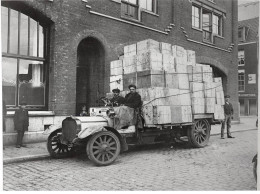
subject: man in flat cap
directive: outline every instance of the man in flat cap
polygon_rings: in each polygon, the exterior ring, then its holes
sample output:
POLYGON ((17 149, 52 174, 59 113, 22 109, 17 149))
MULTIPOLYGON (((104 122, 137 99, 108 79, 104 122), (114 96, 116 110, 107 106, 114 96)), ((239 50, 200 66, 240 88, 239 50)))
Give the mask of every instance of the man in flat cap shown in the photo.
POLYGON ((231 129, 231 119, 233 119, 233 108, 232 104, 229 102, 230 96, 228 95, 226 95, 225 98, 224 110, 225 118, 223 122, 222 121, 221 132, 221 139, 224 139, 224 133, 225 125, 227 125, 227 137, 229 138, 233 138, 235 137, 231 136, 230 127, 231 129))
POLYGON ((26 131, 28 131, 29 121, 29 119, 28 110, 25 109, 27 104, 25 103, 27 102, 22 102, 20 105, 19 109, 15 111, 14 118, 14 122, 15 130, 17 130, 17 138, 16 147, 18 148, 22 147, 26 147, 26 145, 22 144, 22 142, 25 130, 26 131))
POLYGON ((115 106, 119 106, 123 104, 124 104, 125 100, 126 99, 118 94, 120 94, 120 90, 117 88, 115 89, 112 90, 112 91, 114 95, 112 99, 110 101, 115 108, 115 106))

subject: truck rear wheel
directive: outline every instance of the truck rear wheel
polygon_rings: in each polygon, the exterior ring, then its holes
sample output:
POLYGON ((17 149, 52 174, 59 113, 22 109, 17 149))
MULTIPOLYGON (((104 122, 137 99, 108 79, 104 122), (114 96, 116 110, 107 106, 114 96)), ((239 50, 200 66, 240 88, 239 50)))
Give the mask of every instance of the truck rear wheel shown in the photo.
POLYGON ((87 145, 86 151, 87 151, 88 158, 97 165, 102 166, 108 165, 114 162, 118 156, 121 148, 119 138, 113 133, 109 131, 102 131, 93 135, 88 142, 87 145))
POLYGON ((196 120, 194 125, 189 128, 188 131, 188 136, 189 142, 193 147, 200 148, 204 147, 208 144, 210 136, 210 125, 206 119, 202 119, 204 120, 196 120))

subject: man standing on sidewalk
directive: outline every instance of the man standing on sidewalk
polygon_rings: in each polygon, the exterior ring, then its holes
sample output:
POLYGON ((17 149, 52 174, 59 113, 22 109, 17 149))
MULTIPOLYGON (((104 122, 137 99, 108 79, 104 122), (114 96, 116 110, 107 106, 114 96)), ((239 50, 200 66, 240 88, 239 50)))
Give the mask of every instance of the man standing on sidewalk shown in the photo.
POLYGON ((225 119, 222 123, 221 130, 221 139, 224 139, 224 133, 225 125, 227 125, 227 137, 229 138, 233 138, 235 137, 231 136, 230 127, 231 129, 231 119, 233 119, 233 107, 231 103, 229 102, 230 96, 228 95, 225 96, 225 100, 224 109, 225 119))
POLYGON ((15 129, 18 132, 17 137, 16 147, 18 148, 22 147, 26 147, 26 145, 23 145, 22 142, 25 130, 26 131, 28 131, 29 121, 28 111, 24 108, 26 108, 26 103, 24 102, 23 101, 20 105, 19 109, 15 111, 14 119, 14 123, 15 129))

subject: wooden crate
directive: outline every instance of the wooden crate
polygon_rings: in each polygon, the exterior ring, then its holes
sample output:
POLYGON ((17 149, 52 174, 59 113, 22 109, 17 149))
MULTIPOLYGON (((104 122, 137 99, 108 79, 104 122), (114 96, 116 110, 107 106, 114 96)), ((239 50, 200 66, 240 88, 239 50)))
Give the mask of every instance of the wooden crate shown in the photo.
POLYGON ((165 90, 165 95, 166 99, 165 97, 166 100, 165 100, 167 104, 165 105, 180 105, 180 98, 179 91, 180 93, 179 89, 175 89, 167 88, 165 90))
POLYGON ((195 66, 196 62, 196 58, 195 51, 191 50, 186 50, 187 56, 187 65, 190 65, 195 66))
POLYGON ((137 73, 131 73, 127 74, 124 74, 123 77, 123 90, 129 90, 128 86, 131 84, 133 84, 137 86, 138 88, 137 81, 137 73))
POLYGON ((191 96, 193 98, 197 97, 195 98, 204 98, 204 83, 198 82, 190 82, 190 86, 191 96))
POLYGON ((181 123, 192 122, 192 113, 191 106, 171 106, 171 122, 172 124, 177 123, 181 123))
POLYGON ((205 113, 214 113, 215 111, 215 107, 216 99, 214 98, 205 98, 205 113))
POLYGON ((142 88, 159 87, 163 87, 165 86, 164 73, 163 71, 150 70, 146 70, 148 71, 137 72, 137 82, 138 88, 142 88))
POLYGON ((119 90, 123 90, 123 75, 118 75, 116 76, 110 76, 110 91, 112 91, 114 89, 118 88, 119 90))
MULTIPOLYGON (((203 64, 201 65, 203 74, 202 76, 203 78, 203 82, 213 82, 213 72, 212 67, 209 66, 211 65, 205 65, 203 64)), ((198 65, 197 63, 196 65, 198 65)))
POLYGON ((163 70, 162 59, 162 54, 158 52, 154 52, 148 51, 149 52, 144 52, 140 54, 137 55, 137 71, 155 70, 159 70, 161 71, 163 70))
POLYGON ((172 51, 171 44, 162 42, 160 42, 160 51, 162 54, 171 55, 172 55, 172 51))
POLYGON ((192 98, 192 113, 195 114, 201 114, 205 113, 205 98, 192 98))
POLYGON ((185 65, 176 64, 176 59, 175 62, 175 69, 177 73, 182 74, 187 74, 188 76, 187 72, 188 74, 187 70, 187 66, 185 65))
POLYGON ((180 89, 179 92, 180 105, 183 106, 191 106, 191 94, 190 90, 184 90, 180 89))
POLYGON ((123 64, 122 60, 114 60, 116 61, 111 61, 110 66, 110 75, 122 75, 123 73, 123 64))
POLYGON ((137 54, 137 45, 136 44, 132 44, 130 45, 124 46, 124 56, 127 57, 133 56, 137 54))
POLYGON ((169 88, 176 89, 189 89, 189 84, 188 75, 184 73, 166 73, 165 76, 165 86, 169 88))
POLYGON ((216 84, 213 82, 205 82, 204 85, 204 89, 205 87, 204 93, 206 98, 215 98, 216 96, 216 84))
POLYGON ((148 89, 150 88, 139 88, 135 91, 138 92, 140 94, 142 102, 143 101, 149 101, 150 99, 150 95, 148 89))
POLYGON ((162 54, 162 62, 163 70, 169 73, 173 73, 176 72, 175 67, 175 60, 173 56, 169 54, 162 54))
POLYGON ((144 106, 142 110, 144 119, 146 125, 159 124, 170 124, 171 122, 171 110, 170 106, 144 106))
POLYGON ((192 82, 201 82, 203 81, 202 74, 202 67, 200 66, 193 66, 189 65, 187 66, 187 70, 189 77, 189 81, 192 82))
POLYGON ((220 77, 216 77, 214 78, 213 78, 215 83, 221 83, 222 85, 222 78, 220 77))
POLYGON ((146 53, 147 51, 151 51, 160 52, 160 46, 159 42, 156 41, 151 39, 146 39, 148 40, 142 40, 144 41, 137 42, 137 55, 142 53, 146 53))
POLYGON ((225 118, 224 111, 224 107, 221 105, 215 104, 215 107, 214 118, 218 120, 224 120, 225 118))
POLYGON ((124 74, 128 74, 133 73, 137 71, 136 67, 137 63, 137 57, 135 56, 131 56, 127 57, 124 57, 123 60, 123 70, 124 74))
POLYGON ((216 91, 216 103, 219 105, 224 105, 225 104, 224 93, 223 91, 216 91))
POLYGON ((172 55, 175 57, 182 57, 187 56, 186 50, 182 47, 177 45, 172 45, 172 55))

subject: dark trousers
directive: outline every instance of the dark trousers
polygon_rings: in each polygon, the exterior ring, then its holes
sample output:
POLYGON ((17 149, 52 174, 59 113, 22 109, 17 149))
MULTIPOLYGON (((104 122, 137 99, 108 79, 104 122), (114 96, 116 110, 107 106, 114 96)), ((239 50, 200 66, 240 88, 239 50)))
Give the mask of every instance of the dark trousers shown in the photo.
POLYGON ((230 127, 231 129, 231 117, 233 116, 229 115, 225 115, 225 119, 222 123, 221 130, 221 137, 224 137, 224 133, 225 125, 227 125, 227 136, 231 136, 230 127))
POLYGON ((18 130, 20 131, 16 131, 18 132, 17 136, 17 140, 16 145, 20 145, 21 147, 22 143, 22 142, 24 134, 25 131, 23 130, 18 130))
POLYGON ((23 125, 23 127, 21 129, 17 130, 17 134, 18 132, 17 137, 17 141, 16 145, 20 145, 21 146, 22 145, 22 141, 24 136, 24 132, 27 131, 28 131, 28 126, 27 125, 23 125))

